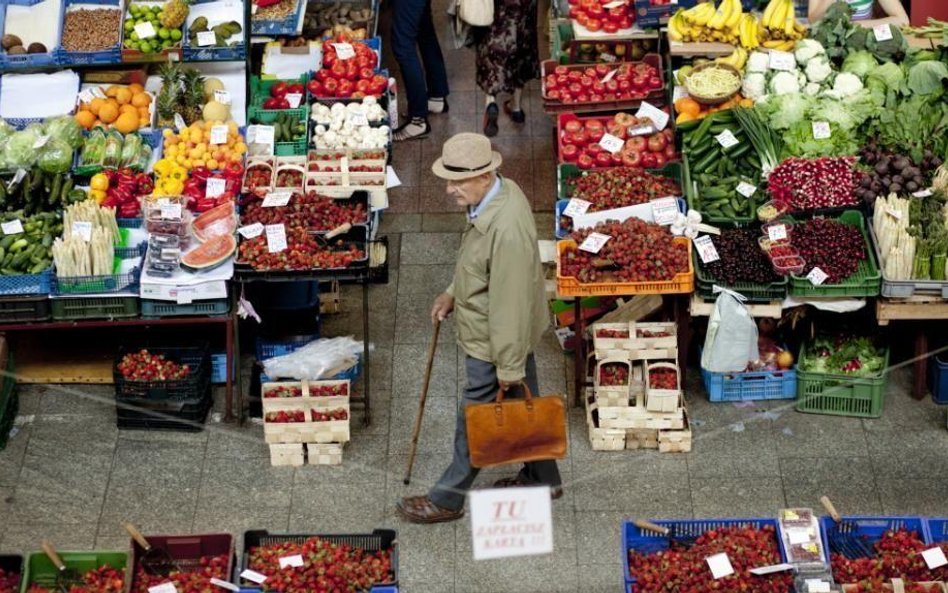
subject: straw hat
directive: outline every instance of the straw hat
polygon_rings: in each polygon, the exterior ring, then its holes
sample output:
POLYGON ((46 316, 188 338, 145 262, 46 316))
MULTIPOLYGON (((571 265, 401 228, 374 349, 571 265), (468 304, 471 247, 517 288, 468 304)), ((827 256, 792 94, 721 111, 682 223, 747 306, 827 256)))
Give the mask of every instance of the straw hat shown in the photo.
POLYGON ((492 150, 490 141, 485 135, 474 133, 459 133, 446 141, 443 146, 442 157, 436 160, 432 166, 433 173, 440 178, 448 180, 465 180, 495 170, 501 165, 502 157, 498 152, 492 150))

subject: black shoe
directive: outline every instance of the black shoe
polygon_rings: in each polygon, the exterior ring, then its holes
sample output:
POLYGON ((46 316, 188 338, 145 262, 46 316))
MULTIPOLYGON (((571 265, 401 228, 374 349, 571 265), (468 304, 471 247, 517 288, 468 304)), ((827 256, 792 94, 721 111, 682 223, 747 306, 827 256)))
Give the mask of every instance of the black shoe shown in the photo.
POLYGON ((516 111, 511 108, 511 101, 504 102, 504 108, 505 112, 511 119, 514 123, 521 124, 525 123, 525 114, 523 110, 516 110, 516 111))
POLYGON ((428 108, 429 114, 443 114, 448 113, 449 109, 449 105, 445 98, 441 98, 437 99, 428 99, 428 108))
POLYGON ((489 137, 493 137, 497 135, 498 131, 498 120, 499 110, 496 103, 490 103, 486 108, 484 118, 484 134, 489 137))

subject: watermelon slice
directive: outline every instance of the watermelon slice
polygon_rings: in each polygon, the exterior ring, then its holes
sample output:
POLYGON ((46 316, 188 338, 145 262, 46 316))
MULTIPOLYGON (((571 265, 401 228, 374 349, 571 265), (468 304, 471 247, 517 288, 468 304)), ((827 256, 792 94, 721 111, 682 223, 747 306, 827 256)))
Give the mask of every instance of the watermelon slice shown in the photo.
POLYGON ((237 225, 237 220, 233 201, 228 201, 203 213, 194 219, 191 226, 193 234, 202 242, 221 235, 232 235, 236 231, 237 225))
POLYGON ((186 254, 181 259, 181 267, 188 271, 197 272, 210 270, 222 264, 233 254, 237 247, 237 240, 233 235, 227 234, 211 238, 186 254))

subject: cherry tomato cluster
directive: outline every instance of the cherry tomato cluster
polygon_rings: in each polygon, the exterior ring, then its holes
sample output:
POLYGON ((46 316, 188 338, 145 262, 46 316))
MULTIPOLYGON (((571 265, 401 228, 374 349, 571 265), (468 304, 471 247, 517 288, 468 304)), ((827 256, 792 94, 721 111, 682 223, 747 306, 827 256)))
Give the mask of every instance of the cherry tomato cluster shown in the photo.
POLYGON ((688 252, 685 245, 673 242, 673 237, 667 228, 635 218, 631 218, 624 222, 608 221, 583 230, 574 232, 571 236, 578 247, 566 249, 561 255, 560 268, 563 276, 574 277, 581 283, 667 281, 688 270, 688 252), (597 254, 577 249, 591 232, 607 234, 610 238, 597 254))
POLYGON ((677 548, 645 554, 633 550, 629 551, 630 576, 636 580, 632 590, 636 593, 666 593, 670 592, 709 593, 737 592, 746 593, 790 593, 793 589, 793 577, 791 572, 782 572, 761 576, 751 575, 750 569, 778 564, 782 561, 774 527, 766 526, 760 529, 749 527, 732 527, 710 530, 697 538, 694 546, 686 549, 677 548), (719 553, 726 553, 734 570, 732 575, 715 580, 705 559, 719 553))
POLYGON ((614 363, 608 363, 601 365, 600 370, 599 384, 602 386, 624 386, 629 384, 629 367, 625 364, 616 362, 614 363))
POLYGON ((677 374, 675 370, 664 368, 659 368, 649 370, 649 387, 655 389, 667 389, 672 390, 677 389, 677 374))
POLYGON ((365 204, 360 202, 352 203, 323 196, 313 191, 305 193, 294 193, 286 206, 264 207, 262 199, 257 196, 250 196, 241 217, 242 224, 250 224, 259 222, 265 225, 283 223, 289 228, 297 227, 317 231, 328 231, 347 223, 352 224, 359 224, 367 222, 368 214, 365 204))
POLYGON ((190 375, 191 370, 188 364, 182 364, 169 360, 162 354, 151 354, 146 348, 137 352, 125 354, 118 365, 118 370, 125 379, 134 381, 173 380, 184 379, 190 375))
POLYGON ((569 17, 590 31, 595 32, 602 31, 608 34, 616 34, 619 30, 631 28, 635 20, 634 8, 631 0, 627 0, 616 6, 614 0, 569 0, 569 17))
POLYGON ((278 385, 280 386, 270 387, 264 391, 264 398, 281 398, 302 397, 302 387, 298 386, 278 385))
POLYGON ((629 331, 627 330, 601 329, 596 330, 596 337, 601 338, 626 339, 629 338, 629 331))
MULTIPOLYGON (((860 591, 883 591, 882 584, 888 584, 893 577, 917 582, 944 581, 948 578, 948 565, 932 570, 928 568, 921 552, 933 546, 924 543, 917 532, 904 529, 886 531, 874 545, 876 556, 872 558, 864 558, 850 559, 835 553, 831 553, 831 564, 834 578, 837 583, 855 583, 860 585, 860 591)), ((948 553, 948 542, 941 542, 940 547, 948 553)))
POLYGON ((249 553, 249 568, 269 577, 263 586, 268 593, 311 593, 315 591, 368 591, 376 584, 391 582, 394 578, 390 551, 369 551, 344 544, 335 544, 313 536, 300 543, 288 542, 250 548, 249 553), (304 566, 281 568, 279 559, 300 554, 304 560, 304 566))
POLYGON ((663 88, 663 82, 657 68, 645 62, 624 62, 618 65, 598 64, 590 67, 560 65, 555 67, 553 73, 547 74, 542 81, 543 97, 549 101, 567 104, 580 103, 594 103, 644 98, 652 92, 663 88))
MULTIPOLYGON (((74 585, 69 588, 69 593, 121 593, 124 588, 124 577, 123 572, 106 565, 89 571, 82 575, 82 585, 74 585)), ((34 583, 30 585, 26 593, 54 593, 59 590, 55 588, 49 589, 34 583)))
POLYGON ((286 96, 289 94, 298 94, 303 95, 305 90, 302 84, 298 83, 289 84, 280 80, 270 87, 270 97, 265 100, 262 105, 264 110, 273 110, 290 109, 292 106, 286 96))
POLYGON ((312 397, 322 397, 345 396, 349 395, 348 385, 344 383, 334 385, 310 385, 309 394, 312 397))
POLYGON ((19 589, 20 574, 16 572, 6 571, 2 568, 0 568, 0 593, 17 593, 19 589))
POLYGON ((340 35, 334 39, 323 43, 323 60, 322 67, 314 73, 313 77, 307 84, 307 89, 312 96, 322 98, 362 98, 366 96, 380 97, 388 87, 388 77, 375 72, 378 62, 376 53, 364 43, 352 40, 346 36, 340 35), (343 51, 339 47, 348 45, 355 54, 350 57, 346 54, 340 55, 343 51))
POLYGON ((266 236, 262 235, 242 242, 238 250, 238 263, 249 265, 257 271, 274 270, 296 270, 335 269, 347 267, 355 261, 366 259, 366 253, 353 244, 347 246, 340 240, 335 243, 334 248, 326 248, 312 235, 297 226, 286 229, 287 248, 278 252, 269 252, 266 236))
POLYGON ((211 577, 228 581, 228 570, 229 558, 227 554, 215 556, 202 556, 199 560, 199 567, 193 570, 173 570, 166 575, 154 575, 147 573, 140 565, 136 570, 130 593, 148 593, 149 588, 168 582, 172 582, 180 593, 207 593, 215 588, 210 582, 211 577))
POLYGON ((676 150, 673 131, 669 128, 656 132, 651 120, 647 118, 638 118, 627 113, 619 113, 610 118, 591 118, 583 120, 573 119, 566 122, 559 134, 559 149, 562 162, 575 162, 582 169, 598 168, 623 165, 628 167, 661 168, 668 162, 679 160, 680 156, 676 150), (620 149, 611 153, 599 143, 606 133, 624 142, 620 149))

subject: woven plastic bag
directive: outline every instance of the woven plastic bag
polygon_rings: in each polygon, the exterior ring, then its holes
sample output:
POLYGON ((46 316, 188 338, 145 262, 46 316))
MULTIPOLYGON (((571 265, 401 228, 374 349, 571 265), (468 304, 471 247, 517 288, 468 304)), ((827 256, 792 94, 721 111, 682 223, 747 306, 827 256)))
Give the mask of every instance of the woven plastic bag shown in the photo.
POLYGON ((363 350, 363 342, 355 340, 350 336, 318 339, 288 354, 263 360, 264 371, 268 377, 301 380, 311 380, 328 379, 356 365, 363 350))
POLYGON ((712 313, 709 319, 707 333, 701 359, 701 367, 712 372, 740 372, 745 370, 749 362, 759 359, 757 325, 742 303, 747 299, 738 293, 715 286, 714 290, 719 293, 712 313))

